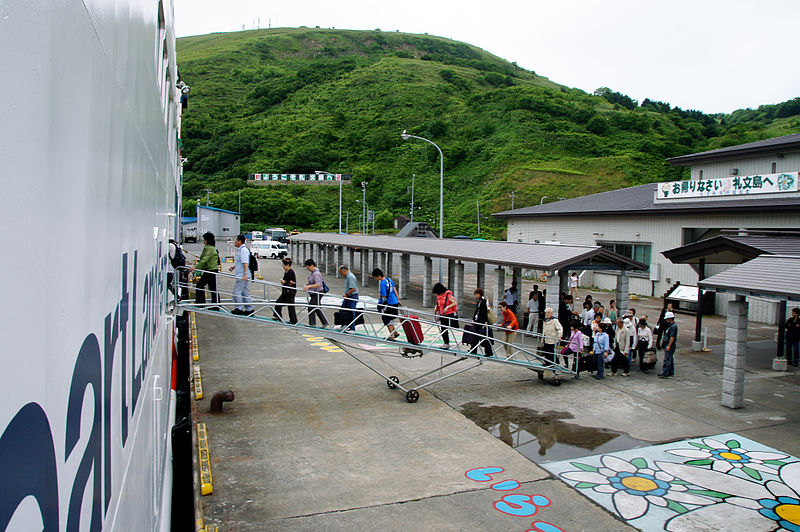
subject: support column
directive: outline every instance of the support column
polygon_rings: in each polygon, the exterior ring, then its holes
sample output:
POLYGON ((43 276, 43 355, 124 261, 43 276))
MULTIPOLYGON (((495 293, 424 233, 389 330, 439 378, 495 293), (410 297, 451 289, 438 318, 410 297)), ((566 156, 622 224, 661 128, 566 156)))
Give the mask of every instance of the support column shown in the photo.
POLYGON ((309 256, 308 248, 309 244, 304 242, 304 243, 300 244, 302 245, 302 262, 304 263, 306 259, 307 260, 309 256))
POLYGON ((348 250, 348 266, 351 272, 355 270, 355 250, 353 247, 349 247, 348 250))
POLYGON ((326 275, 331 275, 334 269, 333 265, 334 259, 334 250, 332 245, 328 245, 326 248, 326 258, 325 269, 326 275))
POLYGON ((477 263, 476 287, 479 287, 485 290, 486 288, 485 284, 486 282, 486 263, 477 263))
POLYGON ((560 278, 559 271, 553 269, 550 276, 548 276, 545 285, 547 292, 545 300, 546 308, 552 308, 554 318, 558 318, 559 304, 559 290, 560 278))
POLYGON ((496 310, 499 304, 502 299, 504 291, 505 279, 505 271, 503 267, 499 266, 494 270, 495 274, 495 280, 494 285, 492 305, 496 310))
POLYGON ((408 291, 408 286, 410 282, 410 254, 401 254, 399 285, 399 294, 401 299, 406 299, 408 291))
POLYGON ((340 245, 339 247, 338 245, 337 255, 337 259, 335 267, 336 277, 340 277, 340 273, 339 273, 338 269, 344 262, 344 247, 340 245))
POLYGON ((513 272, 512 279, 516 283, 517 293, 517 317, 520 323, 522 323, 521 319, 518 318, 523 315, 521 311, 525 304, 527 300, 523 298, 522 283, 522 268, 516 267, 511 271, 513 272))
MULTIPOLYGON (((622 316, 627 312, 629 305, 629 278, 626 271, 623 268, 621 274, 617 275, 616 300, 618 311, 618 316, 622 316)), ((577 310, 579 302, 575 301, 576 308, 577 310)))
POLYGON ((433 262, 431 257, 425 256, 424 259, 424 276, 423 280, 422 303, 422 308, 429 308, 433 306, 432 301, 432 282, 433 262))
POLYGON ((371 272, 370 271, 368 261, 369 250, 361 248, 360 252, 361 260, 361 270, 362 284, 363 288, 368 286, 369 277, 371 272))
POLYGON ((701 258, 699 261, 698 270, 698 282, 697 304, 696 315, 695 336, 691 346, 692 351, 701 351, 702 347, 701 339, 702 337, 703 300, 703 292, 699 285, 699 283, 705 279, 705 258, 701 258))
POLYGON ((393 253, 391 252, 387 252, 386 255, 386 267, 385 274, 386 272, 386 277, 391 278, 392 278, 393 262, 393 253))
POLYGON ((464 264, 459 260, 455 265, 455 279, 454 288, 453 292, 456 299, 458 308, 463 308, 464 298, 464 264))
POLYGON ((448 259, 447 264, 447 288, 452 290, 454 285, 455 279, 455 267, 456 261, 453 259, 448 259))
POLYGON ((722 405, 731 408, 739 408, 743 407, 744 397, 745 363, 747 346, 747 328, 748 304, 743 295, 736 295, 734 300, 728 303, 725 350, 723 372, 722 405))
POLYGON ((388 277, 387 270, 386 257, 386 253, 384 252, 380 252, 380 267, 383 272, 385 277, 388 277))
POLYGON ((382 264, 379 261, 379 253, 377 250, 373 250, 372 253, 372 269, 378 268, 382 268, 382 264))
POLYGON ((569 286, 569 270, 563 269, 565 270, 559 270, 559 292, 563 293, 568 295, 570 293, 569 286))

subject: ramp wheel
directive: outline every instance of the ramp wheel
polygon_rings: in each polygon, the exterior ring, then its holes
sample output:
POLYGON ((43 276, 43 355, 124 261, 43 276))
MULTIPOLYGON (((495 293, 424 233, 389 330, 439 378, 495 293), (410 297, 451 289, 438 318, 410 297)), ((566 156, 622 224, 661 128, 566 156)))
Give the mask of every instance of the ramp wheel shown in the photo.
POLYGON ((387 379, 386 383, 387 381, 387 385, 390 389, 394 389, 397 387, 395 383, 399 383, 399 378, 396 376, 390 376, 388 381, 387 379))
POLYGON ((419 392, 416 390, 409 390, 406 394, 406 398, 408 403, 414 403, 418 401, 419 397, 419 392))

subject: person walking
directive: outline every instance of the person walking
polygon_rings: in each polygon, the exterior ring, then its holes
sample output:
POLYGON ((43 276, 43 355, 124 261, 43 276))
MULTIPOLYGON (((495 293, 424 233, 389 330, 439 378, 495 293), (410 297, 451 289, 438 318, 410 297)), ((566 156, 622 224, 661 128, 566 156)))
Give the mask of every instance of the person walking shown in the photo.
POLYGON ((324 282, 321 273, 313 259, 307 259, 303 264, 310 273, 306 284, 303 289, 308 293, 309 301, 308 307, 309 311, 308 317, 310 326, 316 326, 316 317, 319 315, 322 327, 328 327, 329 323, 321 308, 321 299, 324 292, 324 282))
POLYGON ((449 329, 458 328, 457 302, 452 292, 441 283, 437 283, 433 286, 432 291, 436 296, 435 314, 440 323, 440 327, 442 334, 443 344, 442 349, 450 349, 449 334, 449 329))
POLYGON ((656 336, 656 346, 659 350, 663 348, 663 335, 666 329, 667 325, 666 321, 664 317, 667 312, 674 312, 673 305, 672 303, 668 303, 667 305, 663 307, 660 314, 655 327, 654 332, 656 336))
POLYGON ((570 336, 567 345, 562 352, 562 361, 566 367, 570 367, 569 359, 572 358, 571 370, 575 372, 578 367, 580 355, 583 351, 583 334, 580 329, 580 323, 576 320, 571 320, 570 325, 570 336))
POLYGON ((527 304, 528 314, 529 318, 528 319, 527 331, 536 334, 538 331, 538 327, 540 320, 540 309, 543 310, 543 304, 538 291, 531 291, 530 298, 527 304))
POLYGON ((667 311, 664 316, 666 326, 663 337, 665 352, 662 371, 657 377, 665 379, 674 375, 674 356, 676 348, 678 329, 677 325, 674 321, 675 317, 673 312, 667 311))
POLYGON ((569 276, 568 281, 570 293, 571 297, 572 295, 573 300, 578 301, 579 298, 578 293, 578 286, 579 280, 576 272, 572 272, 569 276))
POLYGON ((474 290, 474 294, 476 301, 475 311, 473 317, 473 321, 477 328, 477 334, 482 335, 482 340, 473 346, 469 352, 477 352, 478 347, 483 347, 485 356, 489 357, 493 355, 493 351, 491 341, 488 337, 490 324, 488 314, 488 302, 483 296, 483 289, 479 287, 474 290))
POLYGON ((236 237, 234 244, 236 249, 234 266, 228 269, 235 272, 236 279, 233 294, 233 300, 236 305, 231 314, 240 315, 250 315, 254 313, 254 308, 248 304, 252 301, 250 296, 249 283, 252 278, 249 270, 250 252, 245 245, 245 236, 241 234, 236 237))
MULTIPOLYGON (((283 303, 287 305, 290 323, 297 324, 297 318, 296 314, 295 301, 297 289, 296 275, 292 267, 292 259, 285 256, 282 260, 282 266, 285 272, 281 281, 282 288, 281 293, 275 303, 283 303)), ((276 315, 281 321, 283 320, 282 311, 283 305, 275 305, 275 311, 276 315)))
MULTIPOLYGON (((219 254, 215 247, 215 238, 214 234, 210 232, 206 232, 203 236, 204 247, 201 253, 198 263, 190 268, 189 273, 191 274, 197 269, 202 271, 201 276, 196 285, 196 304, 206 304, 206 292, 205 288, 208 287, 210 294, 211 303, 219 303, 219 298, 217 290, 217 278, 216 274, 219 270, 220 263, 219 254)), ((220 311, 219 306, 211 306, 210 310, 220 311)))
POLYGON ((399 313, 398 309, 400 305, 399 296, 396 287, 391 279, 386 277, 380 268, 375 268, 371 274, 379 282, 379 296, 378 309, 382 314, 381 318, 383 323, 389 331, 389 336, 385 339, 388 341, 394 341, 400 335, 395 329, 394 322, 399 313))
MULTIPOLYGON (((549 307, 545 309, 545 319, 542 332, 543 338, 542 352, 545 358, 554 364, 556 363, 555 356, 555 350, 557 342, 563 337, 563 327, 559 321, 553 317, 553 310, 549 307)), ((540 372, 540 378, 544 377, 540 372)))
POLYGON ((517 332, 519 328, 518 321, 515 315, 504 301, 499 304, 499 306, 502 313, 502 323, 501 327, 504 329, 505 335, 504 341, 505 343, 505 352, 507 357, 513 355, 513 343, 517 335, 517 332))
POLYGON ((515 314, 516 314, 518 298, 518 292, 516 284, 516 281, 512 281, 511 286, 505 290, 504 295, 504 300, 510 310, 515 314))
POLYGON ((356 307, 359 298, 358 289, 358 283, 356 277, 349 269, 349 265, 342 265, 338 268, 340 273, 345 279, 345 288, 344 298, 342 304, 342 308, 351 309, 351 315, 348 330, 355 331, 356 307))
POLYGON ((640 319, 637 331, 637 341, 636 348, 639 358, 639 368, 641 372, 647 374, 648 370, 646 369, 644 360, 646 352, 649 350, 654 349, 655 343, 653 335, 651 330, 648 326, 646 320, 640 319))
POLYGON ((600 323, 600 332, 594 335, 593 350, 593 359, 596 370, 595 379, 604 379, 604 365, 606 360, 612 353, 609 342, 608 334, 605 332, 608 325, 607 323, 600 323))
POLYGON ((791 310, 791 317, 787 320, 785 328, 786 330, 786 343, 787 363, 797 368, 800 357, 800 308, 796 307, 791 310))
MULTIPOLYGON (((617 327, 615 336, 616 348, 615 355, 612 360, 612 376, 617 376, 617 372, 620 367, 623 371, 622 376, 629 377, 630 367, 630 354, 632 351, 632 346, 630 330, 631 330, 630 320, 626 318, 624 319, 618 319, 616 323, 617 327)), ((600 329, 606 331, 609 324, 600 323, 600 329)), ((609 341, 610 346, 614 344, 609 341)))

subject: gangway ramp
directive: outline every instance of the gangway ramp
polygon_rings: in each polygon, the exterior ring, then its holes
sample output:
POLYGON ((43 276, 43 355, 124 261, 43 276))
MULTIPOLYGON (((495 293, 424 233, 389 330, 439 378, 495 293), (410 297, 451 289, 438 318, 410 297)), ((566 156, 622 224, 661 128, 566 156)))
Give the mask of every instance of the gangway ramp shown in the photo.
MULTIPOLYGON (((177 304, 178 309, 293 330, 299 333, 323 337, 383 379, 389 389, 401 391, 409 403, 418 402, 420 390, 454 376, 487 364, 502 364, 538 372, 540 379, 549 374, 554 385, 560 385, 562 378, 579 378, 579 373, 548 359, 547 354, 534 345, 521 345, 503 341, 504 330, 496 326, 486 327, 485 333, 475 332, 479 343, 473 346, 459 342, 464 331, 457 328, 447 328, 455 339, 446 350, 442 342, 443 332, 434 314, 421 310, 402 307, 394 323, 397 339, 389 341, 390 331, 383 321, 384 314, 370 301, 356 301, 357 307, 354 313, 355 330, 349 330, 350 322, 335 327, 332 320, 328 326, 311 325, 312 309, 306 300, 308 293, 296 289, 296 303, 279 303, 269 296, 285 288, 278 283, 256 280, 251 282, 251 313, 243 315, 233 313, 234 308, 242 305, 234 302, 232 290, 218 289, 219 302, 198 303, 192 300, 184 299, 177 304), (380 356, 422 357, 433 352, 441 355, 441 365, 403 379, 393 375, 388 375, 362 352, 380 356), (424 336, 420 343, 413 342, 405 335, 403 321, 418 322, 424 336), (481 346, 485 342, 492 342, 494 355, 486 357, 481 346), (288 307, 295 307, 297 319, 295 324, 287 320, 288 307), (284 307, 282 317, 276 307, 284 307), (252 294, 262 293, 260 297, 252 294)), ((332 311, 341 311, 344 296, 326 295, 321 300, 321 307, 328 319, 332 311)), ((214 272, 218 278, 236 280, 233 275, 214 272)), ((189 289, 190 283, 179 283, 178 289, 189 289)), ((567 361, 567 366, 577 367, 572 358, 567 361)))

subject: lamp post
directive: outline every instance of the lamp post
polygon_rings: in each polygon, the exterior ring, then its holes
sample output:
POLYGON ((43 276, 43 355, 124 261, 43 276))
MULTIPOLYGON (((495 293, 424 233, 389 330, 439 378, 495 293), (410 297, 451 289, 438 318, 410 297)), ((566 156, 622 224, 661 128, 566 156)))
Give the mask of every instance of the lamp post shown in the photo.
MULTIPOLYGON (((338 229, 338 234, 341 234, 342 230, 342 179, 340 175, 339 180, 339 206, 338 229)), ((317 170, 314 174, 321 175, 328 175, 334 177, 336 175, 329 172, 317 170)))
POLYGON ((543 196, 540 200, 540 205, 542 205, 544 200, 545 199, 549 197, 547 196, 543 196))
POLYGON ((413 223, 414 211, 414 188, 415 174, 412 173, 411 197, 410 210, 410 222, 413 223))
MULTIPOLYGON (((421 140, 432 144, 438 150, 440 157, 440 198, 439 221, 439 238, 443 238, 443 155, 442 151, 438 145, 429 139, 409 134, 404 129, 400 137, 404 140, 408 140, 410 138, 421 140)), ((439 282, 442 282, 443 277, 442 272, 442 263, 440 258, 439 278, 439 282)))
MULTIPOLYGON (((367 220, 366 216, 367 210, 366 195, 366 186, 369 182, 363 181, 361 182, 362 192, 362 212, 363 228, 361 229, 366 229, 366 220, 367 220)), ((362 230, 362 234, 367 232, 366 230, 362 230)))
POLYGON ((515 198, 517 195, 513 190, 509 195, 509 196, 511 199, 511 209, 514 210, 514 202, 515 198))

